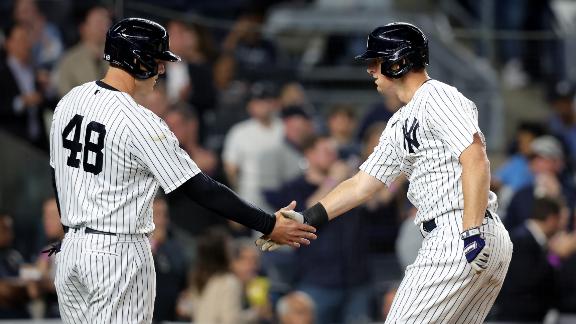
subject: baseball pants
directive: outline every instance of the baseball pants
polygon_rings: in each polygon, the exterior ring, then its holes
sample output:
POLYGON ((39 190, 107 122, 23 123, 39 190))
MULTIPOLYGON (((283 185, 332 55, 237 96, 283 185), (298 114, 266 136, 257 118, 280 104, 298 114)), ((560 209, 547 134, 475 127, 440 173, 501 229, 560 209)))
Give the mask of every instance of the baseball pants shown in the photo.
POLYGON ((116 234, 118 235, 86 234, 83 229, 71 230, 66 234, 61 247, 61 252, 57 254, 57 269, 55 283, 61 316, 64 323, 135 323, 151 323, 152 319, 156 286, 155 269, 148 238, 145 234, 132 235, 116 234))
POLYGON ((421 231, 425 237, 415 262, 407 267, 405 274, 394 300, 386 323, 482 323, 493 305, 505 278, 512 255, 512 245, 508 233, 497 215, 492 214, 492 218, 485 218, 481 230, 484 234, 487 245, 492 249, 486 270, 478 274, 469 265, 463 252, 463 242, 460 238, 462 227, 462 211, 454 211, 435 218, 437 227, 429 232, 421 231))

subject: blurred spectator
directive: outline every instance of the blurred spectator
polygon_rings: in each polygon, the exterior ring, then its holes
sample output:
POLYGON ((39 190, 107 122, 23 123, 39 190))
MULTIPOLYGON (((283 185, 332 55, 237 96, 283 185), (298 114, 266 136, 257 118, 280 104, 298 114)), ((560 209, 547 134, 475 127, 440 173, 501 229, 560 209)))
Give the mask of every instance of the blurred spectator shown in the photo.
MULTIPOLYGON (((199 143, 198 134, 198 123, 196 117, 190 108, 185 103, 181 103, 173 107, 165 116, 166 122, 177 138, 181 147, 186 151, 203 172, 216 179, 222 179, 223 177, 219 163, 218 156, 213 152, 205 148, 199 143)), ((226 220, 213 212, 201 206, 187 197, 183 192, 173 192, 166 197, 169 205, 172 221, 179 229, 183 229, 188 234, 194 236, 199 235, 212 226, 225 224, 226 220), (204 217, 196 217, 201 214, 204 217)))
MULTIPOLYGON (((561 262, 556 277, 556 286, 558 289, 558 294, 556 308, 561 314, 566 315, 570 314, 572 317, 572 321, 566 320, 565 322, 561 321, 559 323, 573 323, 576 316, 576 276, 574 275, 576 272, 576 253, 572 253, 569 257, 561 262)), ((568 239, 574 242, 574 232, 573 231, 568 239)), ((571 251, 571 252, 575 251, 573 245, 571 251)))
POLYGON ((513 192, 533 182, 533 175, 529 166, 529 158, 532 154, 531 144, 538 137, 544 135, 544 130, 541 124, 534 122, 521 122, 517 129, 513 148, 514 152, 502 166, 497 170, 492 178, 492 186, 495 190, 499 190, 504 186, 510 188, 513 192))
POLYGON ((299 291, 294 291, 280 298, 277 304, 276 310, 280 324, 315 324, 315 319, 314 315, 315 311, 315 305, 313 300, 306 293, 299 291))
POLYGON ((93 5, 86 8, 78 14, 79 25, 80 41, 74 46, 66 51, 63 56, 56 69, 57 90, 59 95, 63 96, 74 87, 84 83, 102 78, 106 72, 107 66, 107 62, 103 60, 102 56, 104 49, 106 34, 112 22, 110 13, 106 7, 99 5, 93 5))
MULTIPOLYGON (((35 266, 41 276, 38 282, 38 291, 41 299, 44 305, 44 318, 58 318, 59 314, 58 303, 54 281, 56 273, 56 269, 55 256, 50 256, 46 253, 41 253, 36 261, 35 266)), ((56 244, 64 238, 64 232, 60 220, 60 216, 55 198, 49 198, 43 202, 43 221, 45 240, 45 246, 43 250, 48 249, 52 244, 56 244)))
POLYGON ((550 130, 554 135, 558 136, 567 147, 572 169, 576 168, 576 106, 574 103, 576 91, 576 86, 572 81, 564 80, 559 82, 551 84, 548 90, 548 101, 550 102, 553 112, 549 120, 549 126, 550 130))
POLYGON ((241 78, 246 76, 249 80, 260 71, 264 69, 268 72, 272 68, 276 66, 276 47, 270 40, 263 39, 261 30, 263 17, 257 13, 247 13, 240 16, 237 20, 229 33, 224 40, 222 46, 223 51, 230 53, 234 53, 234 57, 240 72, 241 78))
MULTIPOLYGON (((502 65, 502 78, 504 85, 510 88, 519 88, 527 85, 532 80, 542 80, 554 75, 564 76, 564 57, 561 53, 562 47, 559 40, 526 40, 516 37, 502 39, 499 44, 500 58, 502 65)), ((530 31, 553 31, 555 27, 555 18, 551 8, 551 0, 510 0, 502 3, 498 6, 494 6, 494 20, 496 29, 515 32, 530 31)), ((476 11, 480 14, 481 2, 473 1, 476 11)))
POLYGON ((308 107, 311 105, 303 87, 299 82, 291 82, 284 84, 281 90, 280 98, 281 106, 285 107, 293 106, 308 107))
POLYGON ((135 99, 139 104, 153 112, 158 116, 165 119, 168 112, 170 108, 167 97, 166 92, 166 86, 164 82, 158 82, 155 87, 155 91, 152 91, 144 93, 135 93, 135 99))
MULTIPOLYGON (((296 250, 296 256, 297 288, 311 296, 316 305, 316 318, 318 323, 351 323, 368 319, 370 295, 368 260, 368 237, 365 233, 366 227, 366 220, 351 211, 346 215, 332 221, 331 225, 318 230, 318 238, 312 245, 296 250)), ((276 191, 266 193, 269 203, 275 208, 289 204, 292 198, 303 209, 313 206, 318 200, 342 181, 351 176, 352 169, 338 159, 336 142, 327 137, 312 137, 304 142, 303 151, 308 165, 305 174, 285 183, 276 191)))
POLYGON ((406 215, 399 228, 395 244, 395 252, 401 269, 405 269, 416 260, 420 249, 422 245, 423 238, 419 227, 414 224, 415 216, 416 218, 417 209, 409 203, 404 214, 406 215))
POLYGON ((177 137, 181 147, 189 154, 192 159, 204 173, 213 177, 216 173, 219 161, 215 153, 203 147, 200 143, 198 137, 198 120, 197 118, 188 106, 180 104, 173 109, 166 115, 166 122, 177 137))
POLYGON ((170 35, 171 45, 171 50, 181 57, 182 61, 168 63, 166 74, 167 80, 168 98, 171 104, 182 102, 187 102, 194 108, 198 116, 200 133, 200 137, 203 141, 205 134, 205 112, 214 109, 216 105, 216 90, 213 75, 213 64, 215 57, 215 53, 209 33, 198 25, 189 25, 181 21, 173 20, 168 23, 168 31, 170 35))
POLYGON ((36 72, 31 63, 31 52, 30 29, 24 24, 14 24, 5 29, 6 40, 4 46, 5 52, 0 57, 0 87, 2 91, 0 95, 0 127, 9 132, 26 140, 37 147, 47 151, 48 145, 47 138, 42 116, 45 100, 42 90, 37 83, 36 72))
POLYGON ((314 135, 314 127, 310 113, 300 106, 289 106, 282 109, 280 113, 284 127, 283 140, 266 150, 262 155, 260 163, 260 168, 263 175, 265 175, 265 181, 262 186, 262 190, 274 190, 278 188, 283 184, 295 178, 303 173, 306 168, 306 162, 303 153, 303 149, 310 137, 314 135))
POLYGON ((185 261, 183 249, 179 242, 174 238, 170 228, 170 221, 167 204, 164 198, 158 196, 154 199, 153 206, 153 217, 155 228, 150 239, 154 262, 154 266, 156 270, 157 285, 153 319, 156 321, 171 321, 176 320, 176 302, 178 297, 184 289, 186 281, 186 271, 187 265, 185 261))
POLYGON ((355 109, 353 106, 344 104, 339 104, 332 107, 329 111, 327 121, 329 133, 331 138, 337 142, 339 157, 347 162, 349 159, 358 160, 360 153, 360 146, 354 137, 356 129, 357 119, 355 109))
POLYGON ((554 282, 555 272, 549 260, 549 252, 560 252, 562 257, 566 257, 573 253, 576 246, 574 238, 551 241, 566 225, 566 212, 558 201, 552 198, 537 198, 534 202, 530 218, 523 224, 515 229, 511 234, 511 239, 514 245, 514 254, 503 286, 494 309, 496 318, 501 321, 518 322, 542 322, 547 312, 555 306, 557 301, 554 282))
POLYGON ((572 179, 564 176, 562 172, 564 168, 564 156, 561 145, 558 140, 551 136, 540 136, 531 143, 532 155, 530 158, 530 169, 534 178, 533 182, 517 191, 512 198, 508 206, 504 223, 509 230, 513 231, 515 227, 522 224, 531 214, 533 202, 536 197, 550 197, 567 201, 569 209, 573 211, 576 198, 576 193, 572 179))
POLYGON ((19 252, 11 248, 13 238, 12 219, 7 213, 0 211, 0 319, 21 318, 30 318, 26 307, 29 297, 26 283, 19 279, 19 275, 20 269, 23 263, 23 259, 19 252))
POLYGON ((63 53, 63 44, 60 32, 56 26, 48 21, 42 12, 38 8, 36 0, 15 0, 13 15, 14 21, 20 24, 26 25, 30 28, 32 47, 32 59, 33 65, 37 68, 51 70, 53 66, 63 53))
POLYGON ((499 203, 498 206, 498 213, 501 218, 505 220, 508 206, 514 194, 520 189, 532 184, 534 180, 533 172, 530 168, 529 160, 532 155, 532 142, 538 137, 544 135, 544 129, 542 125, 536 122, 521 122, 517 129, 514 142, 512 143, 511 154, 505 163, 497 170, 491 178, 491 189, 498 194, 499 203))
POLYGON ((194 323, 210 323, 231 324, 254 323, 253 311, 244 312, 242 305, 242 283, 230 270, 230 238, 223 230, 215 228, 210 230, 204 235, 198 239, 197 250, 197 261, 192 272, 190 288, 180 300, 178 308, 181 316, 190 313, 194 323))
POLYGON ((395 94, 390 89, 386 89, 386 94, 382 96, 382 100, 372 105, 364 115, 359 123, 357 135, 359 140, 362 140, 365 136, 366 131, 375 123, 383 122, 387 122, 392 115, 402 106, 402 104, 395 94))
POLYGON ((281 144, 283 128, 281 121, 276 118, 275 114, 279 108, 279 104, 275 85, 269 82, 257 82, 251 88, 251 98, 246 106, 251 118, 232 127, 226 137, 222 155, 226 174, 229 182, 237 191, 241 197, 263 208, 265 202, 262 196, 263 182, 267 180, 267 175, 263 174, 261 160, 266 151, 281 144))
POLYGON ((231 266, 232 271, 242 284, 243 290, 243 302, 244 312, 247 316, 252 312, 255 321, 260 322, 264 321, 267 322, 272 319, 272 311, 269 296, 269 288, 270 284, 267 278, 259 275, 260 265, 260 254, 255 245, 252 239, 241 238, 233 241, 232 251, 231 266))

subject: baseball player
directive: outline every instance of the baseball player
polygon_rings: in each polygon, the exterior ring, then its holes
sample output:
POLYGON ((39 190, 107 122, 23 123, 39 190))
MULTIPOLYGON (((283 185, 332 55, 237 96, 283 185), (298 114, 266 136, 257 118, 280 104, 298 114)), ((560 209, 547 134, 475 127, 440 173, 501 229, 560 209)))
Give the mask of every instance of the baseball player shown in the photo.
POLYGON ((66 323, 150 323, 152 319, 155 291, 155 272, 148 237, 154 228, 151 204, 159 185, 168 193, 179 189, 201 205, 223 216, 269 235, 277 240, 297 247, 315 238, 313 227, 268 214, 242 200, 226 187, 206 176, 180 147, 175 136, 160 118, 134 101, 134 92, 151 92, 159 74, 163 74, 165 61, 178 61, 179 57, 170 52, 167 32, 161 25, 145 19, 126 18, 115 25, 107 32, 104 59, 111 64, 104 79, 84 84, 73 89, 60 101, 55 111, 51 130, 50 159, 62 222, 66 234, 57 258, 57 272, 55 282, 62 319, 66 323))
MULTIPOLYGON (((385 184, 390 185, 399 174, 404 173, 410 182, 408 197, 418 210, 415 223, 419 226, 424 239, 415 262, 407 267, 386 323, 481 323, 492 306, 504 280, 512 254, 512 245, 507 232, 496 214, 496 195, 489 191, 490 174, 484 139, 477 122, 477 110, 474 104, 453 87, 429 78, 425 68, 428 63, 428 50, 427 39, 420 29, 408 23, 392 23, 373 30, 368 37, 367 50, 355 58, 367 61, 369 74, 374 78, 378 91, 392 90, 405 105, 392 116, 381 136, 379 144, 353 177, 341 183, 316 204, 302 213, 288 212, 286 215, 319 228, 332 219, 365 201, 385 184)), ((276 248, 273 240, 258 240, 263 249, 276 248)))

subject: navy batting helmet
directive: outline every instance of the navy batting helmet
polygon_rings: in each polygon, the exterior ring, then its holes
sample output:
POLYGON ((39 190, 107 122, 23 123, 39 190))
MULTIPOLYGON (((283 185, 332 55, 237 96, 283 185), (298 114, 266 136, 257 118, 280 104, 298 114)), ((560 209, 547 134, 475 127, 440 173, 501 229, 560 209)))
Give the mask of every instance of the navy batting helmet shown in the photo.
POLYGON ((366 51, 362 54, 354 57, 359 60, 365 60, 382 59, 381 69, 381 73, 386 76, 392 78, 400 78, 412 69, 425 67, 428 63, 428 42, 426 37, 420 29, 411 24, 403 22, 396 22, 375 28, 368 36, 366 51))
POLYGON ((127 18, 120 21, 110 28, 107 33, 106 38, 104 54, 104 59, 110 62, 111 66, 117 67, 126 71, 136 78, 141 79, 147 79, 158 74, 158 65, 157 60, 168 61, 179 61, 180 57, 176 55, 169 50, 169 39, 168 34, 165 28, 159 24, 150 20, 138 18, 127 18))

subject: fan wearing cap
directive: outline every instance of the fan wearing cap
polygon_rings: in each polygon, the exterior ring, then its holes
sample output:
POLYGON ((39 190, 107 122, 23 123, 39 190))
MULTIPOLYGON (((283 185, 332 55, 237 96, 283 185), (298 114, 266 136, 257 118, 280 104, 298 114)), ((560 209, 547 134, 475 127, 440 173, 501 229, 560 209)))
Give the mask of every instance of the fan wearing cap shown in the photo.
POLYGON ((262 194, 263 182, 267 178, 262 174, 261 161, 264 152, 270 148, 278 145, 282 142, 283 127, 282 122, 277 116, 280 105, 278 97, 278 90, 275 84, 269 81, 260 81, 252 84, 249 93, 250 97, 247 103, 246 108, 250 118, 233 126, 226 136, 222 155, 226 174, 229 182, 234 189, 238 191, 239 195, 259 206, 266 206, 262 194))
POLYGON ((564 173, 565 165, 565 155, 560 142, 555 137, 548 135, 537 137, 531 144, 531 153, 529 157, 529 165, 532 178, 529 184, 520 189, 513 195, 507 208, 506 215, 504 223, 509 230, 513 230, 524 223, 525 220, 530 216, 533 204, 535 198, 544 197, 565 200, 570 210, 574 211, 576 199, 576 190, 570 178, 564 173))

